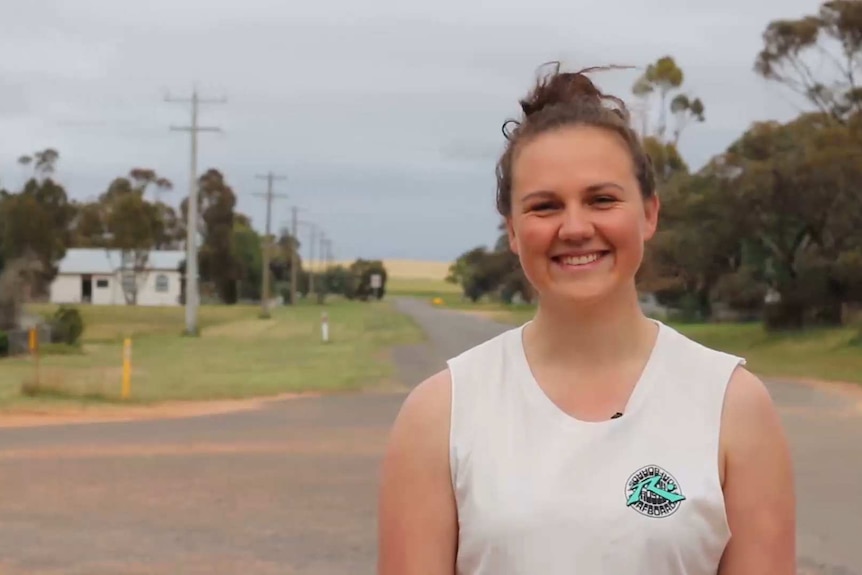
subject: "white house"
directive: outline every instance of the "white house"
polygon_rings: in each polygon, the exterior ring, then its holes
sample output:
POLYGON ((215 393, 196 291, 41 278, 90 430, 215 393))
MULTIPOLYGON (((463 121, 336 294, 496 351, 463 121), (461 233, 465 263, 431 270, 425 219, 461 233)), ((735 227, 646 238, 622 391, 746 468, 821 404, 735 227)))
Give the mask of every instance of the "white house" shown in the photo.
MULTIPOLYGON (((67 250, 64 258, 59 265, 59 270, 50 288, 50 303, 64 304, 125 305, 126 301, 122 287, 121 252, 117 250, 72 248, 67 250)), ((174 250, 154 251, 149 252, 147 268, 137 276, 138 292, 136 305, 153 306, 180 305, 181 284, 183 278, 178 266, 185 260, 185 251, 174 250)))

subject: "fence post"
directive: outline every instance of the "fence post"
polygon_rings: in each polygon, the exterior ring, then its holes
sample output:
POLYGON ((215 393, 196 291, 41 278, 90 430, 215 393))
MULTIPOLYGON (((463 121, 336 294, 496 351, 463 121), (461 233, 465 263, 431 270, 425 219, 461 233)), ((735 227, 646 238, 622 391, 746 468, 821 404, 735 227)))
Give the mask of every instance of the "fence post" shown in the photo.
POLYGON ((127 399, 130 395, 131 379, 131 338, 124 338, 123 355, 122 382, 122 389, 121 394, 123 399, 127 399))

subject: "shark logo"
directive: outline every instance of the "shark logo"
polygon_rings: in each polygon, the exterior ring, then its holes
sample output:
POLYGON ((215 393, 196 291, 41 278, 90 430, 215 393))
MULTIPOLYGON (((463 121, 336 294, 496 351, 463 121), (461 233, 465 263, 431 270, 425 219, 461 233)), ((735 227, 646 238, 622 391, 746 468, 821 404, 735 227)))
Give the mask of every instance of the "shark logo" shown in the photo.
POLYGON ((666 517, 674 513, 685 499, 676 480, 670 474, 660 467, 655 465, 650 465, 640 469, 630 476, 626 484, 626 505, 646 516, 656 518, 666 517))

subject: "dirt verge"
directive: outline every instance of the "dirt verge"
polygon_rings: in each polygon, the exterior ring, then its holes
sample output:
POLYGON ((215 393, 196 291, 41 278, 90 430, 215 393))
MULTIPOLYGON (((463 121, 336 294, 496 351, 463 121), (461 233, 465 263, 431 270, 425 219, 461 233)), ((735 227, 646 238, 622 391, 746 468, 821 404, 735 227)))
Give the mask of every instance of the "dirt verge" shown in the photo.
POLYGON ((0 413, 0 428, 30 427, 39 426, 131 421, 157 419, 184 418, 211 415, 258 409, 272 402, 315 397, 323 394, 317 393, 286 393, 268 397, 232 400, 188 401, 175 401, 145 405, 99 405, 87 404, 65 407, 52 406, 48 407, 19 409, 0 413))

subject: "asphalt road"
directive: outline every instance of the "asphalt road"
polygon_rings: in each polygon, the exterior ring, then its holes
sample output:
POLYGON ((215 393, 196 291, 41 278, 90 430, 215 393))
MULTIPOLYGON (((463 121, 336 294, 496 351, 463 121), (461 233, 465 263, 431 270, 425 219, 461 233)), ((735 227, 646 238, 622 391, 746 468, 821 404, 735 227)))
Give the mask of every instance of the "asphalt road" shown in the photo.
MULTIPOLYGON (((100 423, 0 430, 0 573, 53 575, 204 574, 374 574, 376 557, 376 488, 380 455, 390 425, 404 397, 404 390, 328 396, 272 403, 258 410, 191 418, 120 423, 100 423)), ((862 396, 788 383, 770 383, 770 389, 781 410, 793 445, 798 480, 800 572, 839 575, 862 575, 862 396)), ((409 387, 443 366, 444 359, 507 328, 486 320, 407 301, 398 303, 420 323, 428 335, 428 342, 395 350, 399 379, 409 387)))

